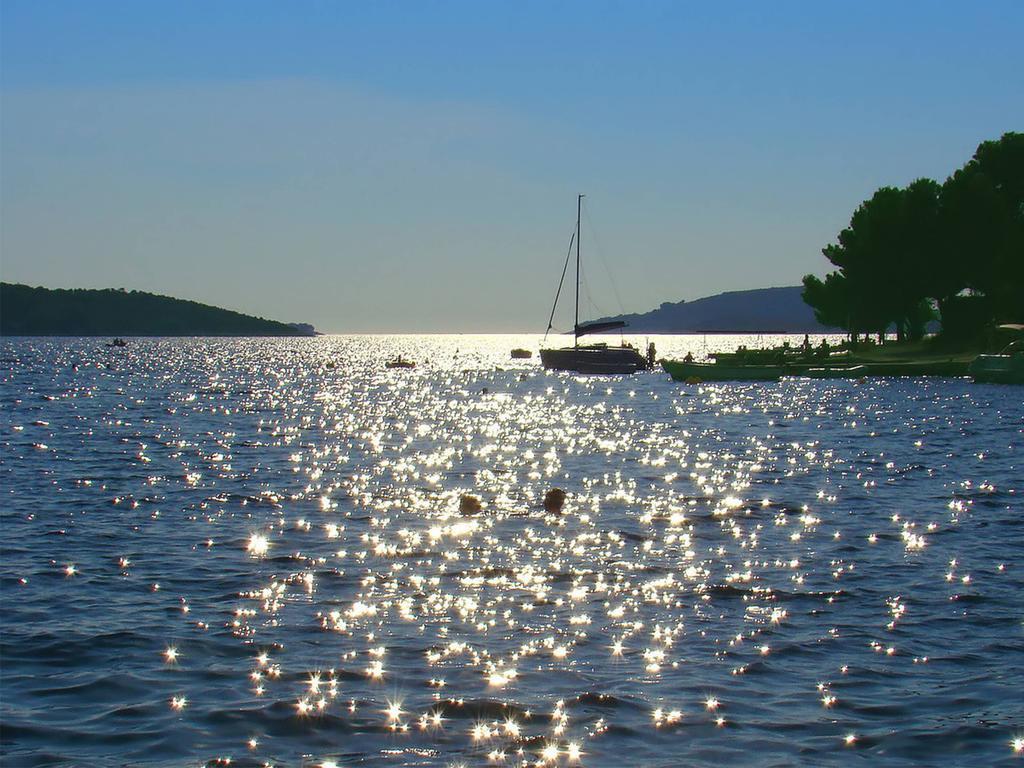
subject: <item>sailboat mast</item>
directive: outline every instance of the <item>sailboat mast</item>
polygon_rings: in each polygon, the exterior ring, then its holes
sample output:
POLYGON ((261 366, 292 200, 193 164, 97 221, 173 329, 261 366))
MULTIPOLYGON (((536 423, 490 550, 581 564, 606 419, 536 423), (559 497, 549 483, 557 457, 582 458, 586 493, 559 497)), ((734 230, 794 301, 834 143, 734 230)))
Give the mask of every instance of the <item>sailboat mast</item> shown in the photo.
POLYGON ((576 282, 575 305, 574 342, 574 346, 578 347, 579 332, 579 294, 580 272, 580 246, 581 232, 580 228, 581 216, 581 203, 583 195, 578 195, 577 217, 576 240, 576 282))

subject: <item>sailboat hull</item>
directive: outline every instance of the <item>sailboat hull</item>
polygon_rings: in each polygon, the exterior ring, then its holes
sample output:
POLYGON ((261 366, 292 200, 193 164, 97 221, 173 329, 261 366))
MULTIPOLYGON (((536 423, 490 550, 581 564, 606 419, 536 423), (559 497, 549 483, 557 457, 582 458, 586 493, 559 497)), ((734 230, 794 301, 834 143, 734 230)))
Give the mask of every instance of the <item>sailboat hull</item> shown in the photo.
POLYGON ((559 349, 542 349, 540 353, 542 364, 546 369, 589 374, 631 374, 648 369, 647 361, 637 350, 630 347, 610 347, 604 344, 597 344, 559 349))

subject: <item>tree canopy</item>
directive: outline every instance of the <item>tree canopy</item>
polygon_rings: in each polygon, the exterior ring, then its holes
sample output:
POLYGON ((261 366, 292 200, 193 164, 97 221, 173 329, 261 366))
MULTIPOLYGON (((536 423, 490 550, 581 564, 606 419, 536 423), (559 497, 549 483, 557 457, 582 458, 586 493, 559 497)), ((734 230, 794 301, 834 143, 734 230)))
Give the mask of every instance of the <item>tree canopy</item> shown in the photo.
POLYGON ((900 339, 920 337, 935 305, 945 330, 969 315, 972 324, 1024 321, 1024 133, 1011 133, 981 144, 970 161, 940 185, 935 180, 920 178, 904 188, 882 187, 856 209, 847 228, 838 233, 837 242, 825 246, 822 253, 836 269, 822 280, 812 275, 805 276, 803 296, 820 322, 847 330, 850 334, 881 333, 894 326, 900 339), (972 301, 975 308, 966 313, 961 305, 972 301))

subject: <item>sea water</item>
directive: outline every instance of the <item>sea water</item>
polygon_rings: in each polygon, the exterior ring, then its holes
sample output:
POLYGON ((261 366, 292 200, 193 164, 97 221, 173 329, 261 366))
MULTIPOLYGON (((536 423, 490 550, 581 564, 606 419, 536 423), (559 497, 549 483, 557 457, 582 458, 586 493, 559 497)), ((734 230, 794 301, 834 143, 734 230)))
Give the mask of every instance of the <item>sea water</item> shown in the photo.
MULTIPOLYGON (((0 705, 3 766, 343 766, 1014 765, 1024 749, 1024 411, 1022 389, 939 378, 680 384, 661 372, 595 378, 542 371, 538 360, 510 360, 512 347, 537 348, 537 336, 341 336, 306 339, 135 339, 119 350, 92 339, 0 339, 0 540, 0 705), (568 493, 562 515, 545 512, 542 497, 553 486, 568 493), (461 495, 478 497, 481 513, 460 515, 461 495), (386 370, 384 362, 401 353, 416 369, 386 370)), ((654 337, 660 353, 675 356, 780 342, 780 337, 654 337)))

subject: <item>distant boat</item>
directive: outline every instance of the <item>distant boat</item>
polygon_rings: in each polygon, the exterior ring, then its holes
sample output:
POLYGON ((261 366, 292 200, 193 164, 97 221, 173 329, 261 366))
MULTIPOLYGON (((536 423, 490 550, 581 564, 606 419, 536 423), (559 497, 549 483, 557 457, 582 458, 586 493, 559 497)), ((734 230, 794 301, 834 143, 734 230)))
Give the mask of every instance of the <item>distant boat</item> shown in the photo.
POLYGON ((406 360, 400 355, 394 359, 390 360, 385 363, 385 367, 390 369, 403 368, 414 368, 416 364, 414 361, 406 360))
POLYGON ((511 359, 528 359, 532 358, 533 352, 530 350, 520 348, 516 348, 511 350, 511 359))
POLYGON ((117 337, 110 342, 105 346, 110 347, 126 347, 127 343, 124 339, 117 337))
MULTIPOLYGON (((548 369, 590 374, 630 374, 649 369, 653 364, 653 346, 649 352, 648 358, 644 358, 634 347, 627 345, 612 346, 605 343, 580 345, 579 340, 583 335, 625 327, 626 323, 622 321, 594 322, 581 324, 579 320, 580 250, 580 218, 583 195, 579 195, 577 203, 577 222, 574 236, 576 248, 576 290, 575 295, 574 346, 556 349, 541 349, 540 354, 543 366, 548 369)), ((548 327, 550 332, 565 273, 564 267, 548 327)))

